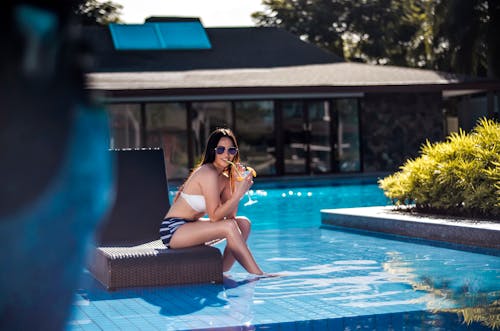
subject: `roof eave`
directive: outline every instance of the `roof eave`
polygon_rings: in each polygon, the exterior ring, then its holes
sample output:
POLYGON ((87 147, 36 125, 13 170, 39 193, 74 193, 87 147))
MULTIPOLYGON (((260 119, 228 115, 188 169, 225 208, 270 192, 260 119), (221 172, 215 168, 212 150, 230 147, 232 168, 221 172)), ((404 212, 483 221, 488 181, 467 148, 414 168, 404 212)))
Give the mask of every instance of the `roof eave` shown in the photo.
POLYGON ((262 98, 266 98, 272 96, 294 96, 298 95, 307 96, 342 94, 390 93, 448 93, 452 95, 469 94, 490 91, 498 91, 500 88, 499 82, 459 82, 461 83, 441 84, 423 84, 401 85, 360 85, 338 86, 261 86, 239 87, 205 87, 183 88, 145 89, 116 89, 110 90, 94 89, 93 91, 104 94, 106 99, 128 99, 169 98, 184 99, 188 100, 194 97, 202 97, 210 98, 223 96, 227 97, 242 96, 252 96, 262 98))

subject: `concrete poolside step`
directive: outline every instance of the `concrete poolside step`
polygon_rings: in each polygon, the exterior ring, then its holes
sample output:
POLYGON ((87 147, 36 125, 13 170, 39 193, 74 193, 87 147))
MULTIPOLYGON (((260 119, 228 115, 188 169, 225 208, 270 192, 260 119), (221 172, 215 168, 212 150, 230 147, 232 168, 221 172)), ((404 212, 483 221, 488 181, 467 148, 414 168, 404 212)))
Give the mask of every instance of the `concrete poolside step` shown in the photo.
POLYGON ((490 249, 500 249, 500 223, 487 220, 479 220, 455 217, 424 215, 417 214, 402 210, 398 210, 392 206, 378 206, 374 207, 349 208, 341 209, 321 209, 321 225, 375 232, 436 241, 490 249))

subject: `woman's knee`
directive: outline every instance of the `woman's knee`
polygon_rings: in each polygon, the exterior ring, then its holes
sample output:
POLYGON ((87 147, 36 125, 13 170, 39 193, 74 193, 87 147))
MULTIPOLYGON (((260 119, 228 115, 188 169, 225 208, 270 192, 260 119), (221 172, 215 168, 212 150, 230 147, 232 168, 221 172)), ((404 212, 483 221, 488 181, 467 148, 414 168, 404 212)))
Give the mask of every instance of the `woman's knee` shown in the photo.
POLYGON ((228 219, 221 222, 223 224, 221 224, 225 233, 226 237, 228 236, 232 236, 240 233, 239 227, 236 220, 232 219, 228 219))
POLYGON ((251 228, 251 224, 250 220, 246 217, 238 217, 237 216, 236 221, 240 229, 243 233, 249 233, 251 228))
POLYGON ((236 219, 237 222, 240 223, 248 224, 249 227, 251 225, 251 223, 250 219, 244 216, 237 216, 236 219))

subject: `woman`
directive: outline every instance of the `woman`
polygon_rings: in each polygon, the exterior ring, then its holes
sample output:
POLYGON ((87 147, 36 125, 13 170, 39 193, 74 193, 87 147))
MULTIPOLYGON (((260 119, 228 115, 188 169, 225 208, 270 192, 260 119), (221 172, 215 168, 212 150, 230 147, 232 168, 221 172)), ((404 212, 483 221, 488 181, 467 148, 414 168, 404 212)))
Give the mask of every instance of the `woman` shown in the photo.
POLYGON ((232 131, 228 129, 221 128, 214 131, 209 137, 204 154, 199 166, 195 168, 180 188, 160 228, 160 233, 163 243, 170 248, 184 248, 198 245, 224 238, 228 241, 223 254, 223 272, 229 271, 236 259, 250 274, 265 275, 263 271, 259 268, 246 244, 250 229, 250 221, 244 217, 236 217, 239 201, 253 184, 252 174, 248 174, 242 181, 235 180, 234 169, 230 162, 237 164, 239 160, 239 154, 236 139, 232 131), (208 214, 208 220, 200 218, 208 214))

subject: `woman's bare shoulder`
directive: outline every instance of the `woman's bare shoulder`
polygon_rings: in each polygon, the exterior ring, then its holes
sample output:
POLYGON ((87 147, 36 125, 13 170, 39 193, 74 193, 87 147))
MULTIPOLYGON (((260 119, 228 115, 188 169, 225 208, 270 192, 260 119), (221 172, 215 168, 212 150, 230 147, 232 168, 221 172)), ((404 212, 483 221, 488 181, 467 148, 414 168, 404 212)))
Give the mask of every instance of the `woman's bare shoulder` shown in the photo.
POLYGON ((194 171, 193 176, 204 178, 211 177, 216 177, 219 175, 218 174, 215 168, 212 166, 208 164, 204 164, 194 171))
POLYGON ((193 170, 189 177, 186 181, 183 186, 183 190, 187 193, 192 194, 199 194, 199 189, 194 188, 197 187, 201 188, 210 183, 214 183, 217 179, 217 172, 212 166, 208 165, 203 165, 193 170))

